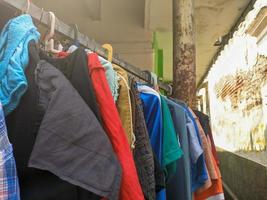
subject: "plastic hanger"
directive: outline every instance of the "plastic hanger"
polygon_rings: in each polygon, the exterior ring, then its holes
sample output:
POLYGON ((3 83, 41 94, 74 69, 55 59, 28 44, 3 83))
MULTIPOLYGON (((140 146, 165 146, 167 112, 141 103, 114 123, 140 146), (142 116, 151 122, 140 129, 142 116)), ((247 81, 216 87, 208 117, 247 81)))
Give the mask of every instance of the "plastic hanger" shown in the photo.
POLYGON ((159 91, 158 81, 158 77, 155 73, 151 72, 150 73, 152 81, 153 88, 157 91, 159 91))
POLYGON ((26 3, 27 3, 25 8, 27 9, 23 10, 22 9, 22 14, 28 14, 29 12, 30 7, 31 3, 31 0, 27 0, 26 3))
POLYGON ((79 32, 78 25, 76 24, 73 25, 74 29, 74 46, 75 44, 78 48, 80 44, 79 41, 78 36, 79 32))
POLYGON ((55 32, 55 24, 56 20, 55 15, 52 11, 48 12, 50 17, 51 24, 50 25, 50 29, 49 33, 45 36, 45 41, 44 39, 45 45, 45 51, 56 54, 60 52, 60 51, 54 48, 54 41, 53 37, 55 32))
POLYGON ((167 93, 170 97, 171 96, 173 92, 173 88, 172 85, 168 84, 169 90, 169 92, 167 93))
POLYGON ((148 78, 148 85, 151 87, 153 87, 154 83, 153 81, 154 81, 149 70, 143 70, 142 72, 146 74, 147 74, 148 78))
POLYGON ((108 55, 107 56, 109 62, 112 62, 113 54, 113 47, 109 44, 105 44, 101 46, 108 51, 108 55))
POLYGON ((69 47, 67 51, 69 53, 71 53, 75 51, 80 45, 80 43, 78 39, 79 30, 77 24, 74 24, 73 26, 74 36, 74 40, 70 46, 69 47))

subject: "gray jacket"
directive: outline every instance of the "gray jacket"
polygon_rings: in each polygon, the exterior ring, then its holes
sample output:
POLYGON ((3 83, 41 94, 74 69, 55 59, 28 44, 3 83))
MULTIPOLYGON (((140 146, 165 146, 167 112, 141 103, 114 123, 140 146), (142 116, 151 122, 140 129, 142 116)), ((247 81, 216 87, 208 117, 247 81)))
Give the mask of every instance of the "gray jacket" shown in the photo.
POLYGON ((115 200, 119 198, 119 193, 121 177, 122 172, 118 161, 116 157, 111 144, 106 134, 93 113, 70 83, 60 71, 45 61, 40 61, 36 69, 35 74, 36 82, 39 88, 39 103, 46 111, 39 130, 29 162, 29 166, 44 170, 48 170, 69 183, 79 186, 100 196, 106 197, 111 200, 115 200))

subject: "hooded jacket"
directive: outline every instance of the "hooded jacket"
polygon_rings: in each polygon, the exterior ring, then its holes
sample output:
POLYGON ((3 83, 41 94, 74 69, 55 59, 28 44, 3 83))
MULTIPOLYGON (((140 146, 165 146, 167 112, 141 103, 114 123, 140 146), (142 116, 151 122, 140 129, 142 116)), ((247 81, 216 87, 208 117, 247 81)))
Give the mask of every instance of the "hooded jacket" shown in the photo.
POLYGON ((25 92, 27 88, 27 80, 25 76, 24 71, 29 62, 28 45, 29 41, 32 40, 38 41, 40 36, 40 35, 33 23, 31 16, 26 14, 27 15, 22 15, 12 19, 6 24, 1 33, 0 40, 0 101, 2 102, 5 115, 7 115, 14 110, 17 106, 22 96, 25 92))

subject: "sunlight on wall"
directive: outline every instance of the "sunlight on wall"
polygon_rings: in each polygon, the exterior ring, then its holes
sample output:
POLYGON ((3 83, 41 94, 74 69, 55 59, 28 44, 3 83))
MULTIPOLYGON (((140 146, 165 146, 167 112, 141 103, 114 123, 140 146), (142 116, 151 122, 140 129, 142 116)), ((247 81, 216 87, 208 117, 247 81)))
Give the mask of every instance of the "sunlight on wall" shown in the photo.
MULTIPOLYGON (((267 0, 260 0, 256 2, 255 7, 247 16, 244 22, 240 25, 238 30, 235 32, 233 37, 226 46, 210 70, 208 77, 208 88, 210 103, 210 109, 211 121, 216 144, 221 147, 231 151, 237 151, 241 150, 250 151, 254 150, 259 151, 266 149, 267 115, 267 58, 258 54, 266 51, 266 46, 257 44, 257 38, 247 35, 246 31, 255 18, 262 7, 267 5, 267 0)), ((261 41, 266 44, 267 38, 261 41)))

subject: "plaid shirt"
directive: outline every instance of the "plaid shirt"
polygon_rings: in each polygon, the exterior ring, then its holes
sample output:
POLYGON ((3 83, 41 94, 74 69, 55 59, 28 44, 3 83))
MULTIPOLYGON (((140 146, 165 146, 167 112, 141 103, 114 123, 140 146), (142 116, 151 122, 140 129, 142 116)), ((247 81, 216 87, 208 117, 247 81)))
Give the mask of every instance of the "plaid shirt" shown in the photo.
POLYGON ((12 146, 9 141, 7 134, 7 130, 6 126, 5 121, 2 104, 0 102, 0 200, 18 200, 20 199, 19 192, 19 187, 17 174, 15 160, 13 155, 13 151, 12 146))

